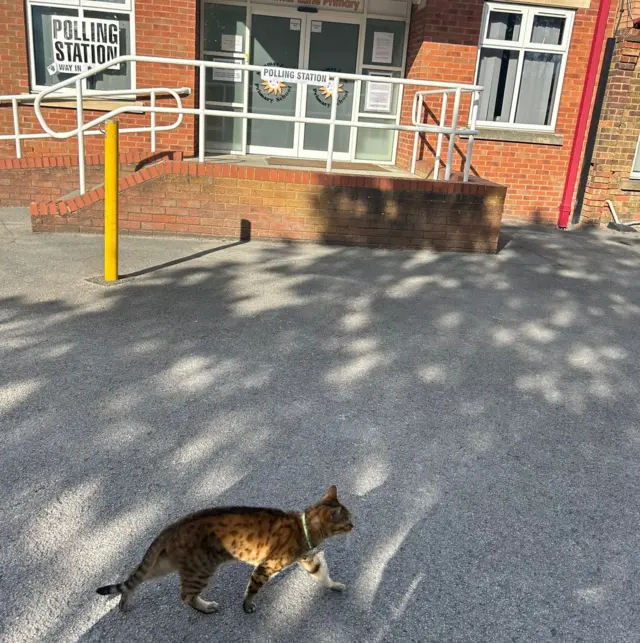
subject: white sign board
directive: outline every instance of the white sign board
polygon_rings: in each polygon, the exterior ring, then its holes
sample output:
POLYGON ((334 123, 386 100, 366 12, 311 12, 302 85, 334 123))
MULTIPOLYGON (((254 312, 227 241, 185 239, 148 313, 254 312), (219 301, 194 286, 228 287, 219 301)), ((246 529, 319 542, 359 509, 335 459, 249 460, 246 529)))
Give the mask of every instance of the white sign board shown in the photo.
POLYGON ((330 74, 326 72, 308 70, 292 69, 270 66, 261 68, 261 79, 270 83, 275 83, 282 82, 286 84, 304 84, 328 87, 330 84, 330 74))
POLYGON ((224 51, 241 53, 243 50, 243 39, 241 35, 222 34, 221 39, 221 50, 224 51))
MULTIPOLYGON (((108 20, 54 15, 51 19, 53 50, 53 62, 48 68, 49 73, 69 73, 76 74, 119 57, 120 45, 120 28, 117 20, 108 20)), ((115 65, 110 69, 119 69, 120 65, 115 65)))
MULTIPOLYGON (((367 81, 367 85, 365 97, 365 111, 380 112, 391 112, 393 92, 393 84, 379 81, 367 81)), ((387 76, 384 72, 372 74, 378 76, 387 76)), ((392 73, 388 73, 389 78, 392 73)))
MULTIPOLYGON (((243 74, 242 69, 234 69, 212 68, 212 80, 217 81, 239 83, 243 81, 243 74)), ((225 58, 217 58, 212 60, 214 62, 229 63, 233 59, 225 58)), ((243 63, 239 61, 238 65, 242 65, 243 63)))
POLYGON ((394 34, 390 32, 374 32, 373 44, 372 61, 373 64, 391 64, 393 57, 393 50, 394 34))

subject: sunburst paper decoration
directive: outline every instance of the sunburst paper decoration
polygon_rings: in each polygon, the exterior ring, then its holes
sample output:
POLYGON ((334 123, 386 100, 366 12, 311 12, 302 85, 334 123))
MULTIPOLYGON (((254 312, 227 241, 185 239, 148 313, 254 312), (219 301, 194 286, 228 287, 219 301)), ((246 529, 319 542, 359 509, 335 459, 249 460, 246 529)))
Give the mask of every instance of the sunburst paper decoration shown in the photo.
MULTIPOLYGON (((331 98, 333 94, 333 90, 332 85, 328 86, 324 86, 320 88, 320 91, 325 99, 327 99, 331 98)), ((338 85, 338 95, 344 92, 343 88, 343 84, 342 83, 338 85)))
POLYGON ((286 87, 286 84, 281 81, 277 80, 262 80, 264 90, 269 94, 281 95, 283 91, 286 87))

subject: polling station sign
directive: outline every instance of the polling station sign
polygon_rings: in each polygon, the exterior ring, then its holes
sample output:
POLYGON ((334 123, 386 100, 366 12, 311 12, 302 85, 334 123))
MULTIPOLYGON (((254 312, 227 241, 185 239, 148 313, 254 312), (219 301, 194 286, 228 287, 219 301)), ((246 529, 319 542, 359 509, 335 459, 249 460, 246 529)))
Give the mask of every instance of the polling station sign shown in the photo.
POLYGON ((266 66, 261 69, 261 79, 269 83, 278 83, 305 84, 323 86, 328 86, 330 83, 330 74, 326 72, 284 68, 273 66, 266 66))
MULTIPOLYGON (((53 62, 48 68, 49 74, 62 73, 80 73, 96 66, 117 58, 120 50, 120 28, 117 20, 109 20, 63 16, 52 16, 51 20, 53 51, 53 62)), ((111 69, 119 69, 121 65, 117 64, 111 69)))

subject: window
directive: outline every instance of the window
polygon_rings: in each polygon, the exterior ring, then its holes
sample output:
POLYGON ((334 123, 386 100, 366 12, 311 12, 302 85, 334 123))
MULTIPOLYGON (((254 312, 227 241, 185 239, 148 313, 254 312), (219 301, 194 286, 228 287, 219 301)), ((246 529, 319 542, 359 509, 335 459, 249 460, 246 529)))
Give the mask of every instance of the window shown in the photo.
POLYGON ((631 171, 630 178, 635 179, 640 179, 640 135, 637 142, 636 149, 631 171))
MULTIPOLYGON (((134 53, 134 35, 133 0, 53 0, 49 1, 27 0, 28 25, 30 58, 30 84, 32 90, 39 90, 58 83, 86 69, 86 62, 89 58, 97 64, 116 56, 134 53), (76 64, 72 62, 76 44, 79 48, 81 60, 76 64)), ((116 68, 106 70, 83 81, 85 90, 126 90, 135 88, 134 67, 133 63, 125 63, 116 68)))
POLYGON ((478 119, 483 126, 495 126, 526 129, 553 130, 555 126, 574 13, 573 11, 521 5, 501 4, 490 2, 485 5, 477 64, 476 82, 484 87, 479 106, 478 119))

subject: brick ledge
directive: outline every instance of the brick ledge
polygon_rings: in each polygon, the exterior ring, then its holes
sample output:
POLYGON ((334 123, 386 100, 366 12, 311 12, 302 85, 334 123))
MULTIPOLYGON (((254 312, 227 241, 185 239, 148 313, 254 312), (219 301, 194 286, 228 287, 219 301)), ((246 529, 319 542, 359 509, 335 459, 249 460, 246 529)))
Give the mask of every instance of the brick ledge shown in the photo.
MULTIPOLYGON (((435 181, 424 179, 410 179, 334 174, 303 170, 287 170, 218 163, 200 163, 196 161, 175 161, 163 160, 119 179, 119 192, 166 174, 174 174, 195 177, 215 177, 254 180, 281 183, 343 187, 370 188, 388 191, 430 192, 450 195, 455 198, 460 195, 499 196, 506 192, 506 187, 488 182, 462 184, 458 182, 435 181)), ((64 216, 91 205, 104 197, 104 188, 100 186, 72 199, 30 203, 30 212, 32 216, 46 215, 64 216)))
MULTIPOLYGON (((79 155, 53 155, 49 156, 30 157, 19 159, 14 158, 4 159, 0 159, 0 169, 10 170, 17 169, 36 169, 63 167, 77 167, 79 164, 79 155)), ((163 151, 154 153, 132 152, 120 154, 119 161, 122 164, 143 162, 144 161, 153 162, 168 156, 174 160, 183 160, 183 152, 179 151, 163 151)), ((104 154, 93 154, 85 156, 85 165, 89 166, 104 165, 104 154)))

